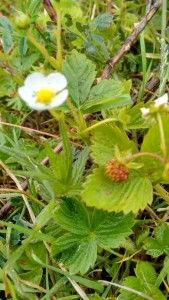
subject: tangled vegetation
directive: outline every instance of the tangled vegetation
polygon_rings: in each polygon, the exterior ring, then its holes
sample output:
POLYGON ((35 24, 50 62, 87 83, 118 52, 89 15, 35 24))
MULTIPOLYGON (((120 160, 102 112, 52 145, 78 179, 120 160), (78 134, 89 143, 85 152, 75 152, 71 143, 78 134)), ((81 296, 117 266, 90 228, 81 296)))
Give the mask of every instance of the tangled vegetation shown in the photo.
POLYGON ((87 0, 10 0, 1 2, 0 23, 0 203, 0 299, 47 300, 68 300, 72 299, 95 300, 137 300, 141 299, 158 300, 167 300, 169 296, 169 105, 169 8, 166 0, 161 1, 87 0))

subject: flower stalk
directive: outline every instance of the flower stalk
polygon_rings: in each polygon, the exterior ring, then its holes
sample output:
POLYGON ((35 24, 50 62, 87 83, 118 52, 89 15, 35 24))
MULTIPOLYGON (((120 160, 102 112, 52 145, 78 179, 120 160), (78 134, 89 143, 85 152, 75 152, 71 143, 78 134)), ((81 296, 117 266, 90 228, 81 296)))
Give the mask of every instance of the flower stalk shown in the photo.
POLYGON ((158 112, 156 116, 159 126, 161 141, 161 148, 163 155, 165 163, 166 162, 168 161, 167 156, 167 152, 165 140, 164 130, 162 120, 160 112, 159 114, 158 112))

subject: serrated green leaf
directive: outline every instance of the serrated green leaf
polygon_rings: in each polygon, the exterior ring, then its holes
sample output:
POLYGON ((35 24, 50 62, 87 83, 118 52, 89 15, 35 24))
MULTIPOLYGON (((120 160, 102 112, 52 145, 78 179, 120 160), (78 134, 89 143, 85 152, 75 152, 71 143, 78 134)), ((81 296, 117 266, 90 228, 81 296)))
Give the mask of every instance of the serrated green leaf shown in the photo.
POLYGON ((87 147, 83 149, 80 153, 78 158, 73 165, 72 176, 72 180, 74 184, 77 184, 81 182, 83 173, 84 171, 86 162, 89 155, 89 151, 88 147, 87 147))
POLYGON ((27 51, 28 47, 27 42, 27 37, 22 37, 19 42, 18 46, 19 52, 21 55, 25 55, 27 51))
POLYGON ((150 232, 150 229, 149 228, 145 228, 144 231, 141 231, 138 236, 136 242, 136 244, 137 246, 141 245, 148 236, 150 232))
POLYGON ((30 65, 32 66, 38 59, 40 55, 39 52, 37 52, 30 55, 26 55, 24 58, 23 56, 23 63, 22 61, 23 67, 22 66, 23 70, 24 71, 28 71, 30 69, 30 65))
POLYGON ((82 197, 88 206, 94 206, 98 209, 103 209, 109 211, 115 211, 117 212, 122 211, 125 213, 133 212, 135 213, 144 208, 152 202, 153 196, 152 185, 148 178, 144 177, 136 171, 132 170, 127 180, 120 183, 113 182, 106 177, 104 172, 104 168, 99 168, 94 170, 93 174, 89 175, 87 180, 84 185, 84 189, 82 192, 82 197))
POLYGON ((154 269, 150 263, 146 262, 139 262, 136 267, 136 268, 135 272, 137 277, 132 276, 126 277, 123 283, 124 286, 132 289, 136 291, 130 291, 123 289, 120 290, 121 294, 117 298, 117 300, 141 300, 141 299, 166 300, 166 298, 162 293, 152 282, 154 283, 157 277, 154 269))
POLYGON ((0 74, 0 98, 4 97, 5 96, 9 96, 10 94, 14 89, 14 84, 13 79, 8 76, 0 74))
POLYGON ((8 51, 10 48, 13 42, 13 40, 11 34, 7 33, 5 33, 5 35, 4 33, 2 37, 4 52, 7 53, 8 53, 8 51))
POLYGON ((54 256, 56 260, 62 262, 68 266, 72 274, 79 272, 86 273, 90 266, 93 266, 97 256, 97 245, 105 249, 119 247, 126 237, 131 234, 131 228, 133 224, 133 220, 132 215, 127 215, 125 216, 121 214, 107 213, 102 211, 90 210, 90 214, 81 202, 75 199, 70 198, 68 199, 63 199, 60 204, 60 208, 56 212, 54 217, 57 223, 68 232, 56 239, 56 240, 52 245, 52 256, 54 256))
POLYGON ((83 103, 82 110, 85 112, 96 112, 104 109, 120 107, 125 105, 132 104, 132 101, 130 95, 131 82, 130 80, 121 82, 121 81, 110 79, 108 80, 104 80, 92 88, 89 94, 88 98, 84 104, 83 103))
POLYGON ((65 164, 64 157, 63 153, 58 154, 57 152, 56 154, 50 146, 48 142, 45 145, 45 147, 47 151, 47 155, 49 158, 50 165, 55 176, 58 180, 59 181, 63 181, 65 177, 64 175, 66 172, 66 168, 65 164))
POLYGON ((69 265, 70 274, 74 274, 79 272, 82 274, 86 273, 88 271, 89 267, 93 267, 96 260, 97 254, 97 247, 95 239, 91 237, 87 236, 83 236, 70 234, 69 233, 59 238, 52 244, 51 251, 51 255, 58 261, 69 265))
POLYGON ((150 104, 149 103, 143 104, 143 102, 140 102, 133 106, 128 109, 127 110, 127 121, 126 125, 128 129, 134 129, 149 128, 151 124, 152 126, 152 121, 150 120, 146 120, 142 118, 142 116, 140 108, 148 108, 150 104))
POLYGON ((105 14, 102 14, 96 17, 96 19, 94 21, 94 26, 100 30, 104 30, 102 29, 107 28, 111 25, 112 17, 110 14, 107 13, 103 13, 105 14))
POLYGON ((81 274, 85 274, 89 269, 90 267, 94 267, 94 264, 97 258, 97 247, 95 239, 90 237, 87 237, 83 239, 77 248, 72 258, 70 267, 69 268, 71 274, 74 274, 80 272, 81 274))
POLYGON ((95 34, 91 34, 91 38, 97 43, 101 45, 104 43, 104 38, 99 35, 95 34))
POLYGON ((60 205, 60 206, 57 210, 54 215, 54 218, 59 225, 66 230, 76 234, 83 235, 88 235, 90 231, 90 226, 89 217, 87 213, 87 211, 84 205, 79 201, 75 199, 71 198, 66 198, 61 200, 60 205))
MULTIPOLYGON (((139 292, 142 292, 142 287, 140 285, 139 281, 136 277, 132 276, 128 277, 126 277, 123 283, 123 285, 133 289, 139 292)), ((117 298, 117 300, 143 300, 144 298, 140 296, 139 295, 134 293, 135 292, 124 290, 126 289, 121 289, 120 292, 121 293, 117 298)))
POLYGON ((134 291, 128 291, 124 289, 121 289, 120 291, 121 293, 122 294, 117 297, 117 300, 141 300, 145 299, 158 300, 167 300, 167 299, 158 288, 151 284, 148 285, 148 292, 144 285, 141 285, 140 281, 135 277, 133 276, 129 277, 127 277, 124 281, 124 285, 128 287, 129 288, 133 289, 137 292, 138 292, 143 296, 139 296, 136 292, 135 294, 134 291))
POLYGON ((91 147, 92 154, 91 154, 94 159, 95 163, 99 164, 100 166, 104 166, 107 162, 107 161, 112 159, 114 154, 114 149, 117 145, 120 151, 127 150, 131 149, 132 153, 138 152, 132 140, 131 142, 125 132, 114 125, 112 126, 105 125, 101 125, 94 130, 94 135, 92 140, 93 144, 91 147))
POLYGON ((63 72, 66 77, 68 81, 68 86, 70 94, 70 95, 75 106, 78 108, 84 103, 88 95, 96 75, 95 66, 84 54, 81 54, 74 50, 73 50, 71 55, 67 55, 66 58, 63 63, 63 72))
POLYGON ((7 17, 3 16, 1 17, 0 18, 0 25, 2 25, 7 31, 12 33, 13 32, 13 28, 11 23, 10 22, 7 17))
MULTIPOLYGON (((157 154, 163 157, 162 151, 161 148, 161 137, 160 135, 159 124, 155 124, 150 128, 148 132, 145 136, 141 147, 141 152, 149 152, 157 154)), ((141 160, 144 164, 144 168, 146 172, 150 178, 153 182, 159 182, 162 180, 164 180, 162 176, 164 170, 164 166, 161 161, 158 160, 149 156, 144 156, 141 160)), ((162 121, 165 139, 165 143, 167 152, 167 156, 169 160, 169 115, 166 115, 162 117, 162 121)))
POLYGON ((152 265, 148 262, 144 262, 140 261, 139 263, 138 261, 135 271, 135 273, 139 281, 143 283, 142 284, 146 286, 149 283, 155 284, 155 283, 157 276, 155 270, 152 265))
POLYGON ((134 225, 132 213, 124 216, 122 213, 116 214, 118 213, 109 213, 105 212, 102 210, 95 210, 92 219, 91 227, 92 225, 93 234, 95 234, 97 243, 100 247, 105 249, 108 248, 114 248, 118 247, 124 242, 125 238, 126 237, 130 235, 132 233, 131 228, 134 225))
POLYGON ((147 255, 148 254, 154 257, 157 257, 163 254, 164 253, 168 255, 169 255, 169 229, 167 224, 163 223, 155 228, 154 233, 154 238, 149 237, 145 239, 144 243, 144 247, 147 251, 147 255))

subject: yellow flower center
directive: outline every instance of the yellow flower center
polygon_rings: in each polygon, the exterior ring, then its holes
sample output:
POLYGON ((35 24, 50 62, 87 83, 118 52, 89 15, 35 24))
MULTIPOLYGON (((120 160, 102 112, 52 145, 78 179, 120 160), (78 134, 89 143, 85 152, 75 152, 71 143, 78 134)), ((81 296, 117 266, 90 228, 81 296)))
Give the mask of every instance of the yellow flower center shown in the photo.
POLYGON ((46 89, 41 89, 41 90, 37 92, 36 96, 37 98, 37 102, 44 104, 48 104, 52 101, 52 97, 53 98, 55 94, 54 95, 53 91, 46 89))

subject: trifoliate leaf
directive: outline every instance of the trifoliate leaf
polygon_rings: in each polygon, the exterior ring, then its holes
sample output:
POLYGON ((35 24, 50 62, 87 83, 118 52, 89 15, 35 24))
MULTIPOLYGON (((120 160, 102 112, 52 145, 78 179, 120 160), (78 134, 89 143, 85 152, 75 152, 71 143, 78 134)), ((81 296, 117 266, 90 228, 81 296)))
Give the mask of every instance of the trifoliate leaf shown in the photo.
POLYGON ((144 243, 144 247, 147 251, 147 255, 148 254, 154 257, 157 257, 163 254, 164 253, 167 255, 169 255, 169 228, 167 224, 164 223, 155 228, 154 233, 154 238, 149 237, 145 239, 144 243))
POLYGON ((67 231, 65 234, 56 239, 51 248, 51 254, 56 260, 65 264, 69 269, 71 274, 80 272, 82 274, 86 273, 90 267, 93 267, 97 257, 97 246, 106 249, 120 247, 126 237, 132 233, 131 228, 133 225, 133 219, 132 215, 128 215, 124 216, 123 214, 108 213, 101 210, 99 211, 85 208, 83 204, 78 200, 70 198, 65 198, 60 202, 60 206, 56 213, 54 218, 59 225, 67 231))
POLYGON ((140 174, 138 171, 132 170, 129 176, 125 181, 117 183, 110 180, 106 177, 105 173, 104 168, 99 168, 94 170, 93 174, 89 175, 87 180, 84 185, 84 189, 82 192, 82 197, 88 206, 94 206, 98 209, 103 209, 109 211, 115 211, 117 212, 122 211, 125 213, 133 212, 135 213, 144 208, 152 202, 153 196, 152 189, 152 185, 149 179, 140 174))
POLYGON ((66 58, 63 63, 63 72, 66 77, 68 81, 68 86, 70 94, 71 97, 74 104, 77 108, 81 106, 83 104, 87 97, 96 75, 95 66, 84 54, 81 54, 74 50, 71 55, 67 55, 66 58))

